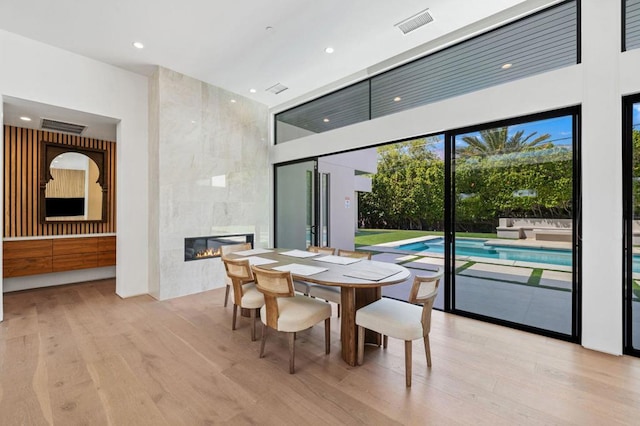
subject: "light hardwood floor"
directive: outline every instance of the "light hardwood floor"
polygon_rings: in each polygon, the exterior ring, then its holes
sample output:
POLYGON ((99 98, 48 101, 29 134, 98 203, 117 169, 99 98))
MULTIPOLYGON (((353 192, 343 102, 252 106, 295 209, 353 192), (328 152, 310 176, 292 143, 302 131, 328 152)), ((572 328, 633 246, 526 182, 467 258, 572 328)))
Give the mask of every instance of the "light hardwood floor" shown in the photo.
POLYGON ((403 343, 390 339, 388 350, 368 346, 362 367, 350 367, 340 359, 337 317, 332 319, 332 354, 325 356, 322 325, 299 334, 296 344, 296 375, 288 374, 288 351, 286 337, 270 334, 264 359, 258 359, 259 342, 250 342, 248 318, 240 318, 238 331, 231 332, 231 306, 223 308, 224 288, 160 303, 147 295, 123 300, 114 294, 115 281, 109 280, 4 295, 5 321, 0 324, 0 425, 54 425, 99 424, 128 425, 282 424, 446 424, 638 424, 640 417, 640 359, 613 356, 586 350, 580 346, 434 311, 431 338, 433 367, 427 371, 423 346, 413 344, 413 388, 405 389, 403 343))

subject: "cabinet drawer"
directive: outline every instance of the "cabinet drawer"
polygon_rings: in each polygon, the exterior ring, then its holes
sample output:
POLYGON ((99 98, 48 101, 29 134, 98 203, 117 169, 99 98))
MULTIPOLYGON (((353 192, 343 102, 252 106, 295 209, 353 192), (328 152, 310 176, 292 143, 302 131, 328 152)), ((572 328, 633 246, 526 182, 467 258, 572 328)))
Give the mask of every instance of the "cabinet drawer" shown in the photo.
POLYGON ((98 240, 98 252, 107 252, 111 251, 115 252, 116 250, 116 237, 114 236, 111 236, 107 237, 99 237, 98 240))
POLYGON ((52 256, 52 240, 31 240, 9 241, 3 241, 3 260, 14 259, 29 258, 48 257, 52 256))
POLYGON ((53 239, 53 256, 92 253, 97 253, 98 249, 98 237, 90 237, 88 238, 77 238, 53 239))
POLYGON ((52 273, 52 258, 50 257, 40 257, 16 259, 3 259, 3 277, 14 277, 31 275, 48 273, 52 273))
POLYGON ((72 254, 57 256, 53 256, 53 264, 52 266, 53 272, 58 272, 72 270, 91 268, 94 268, 98 266, 97 257, 97 253, 90 253, 86 254, 72 254))
POLYGON ((99 251, 97 260, 98 264, 98 267, 116 265, 116 252, 114 251, 109 251, 107 252, 100 252, 99 251))

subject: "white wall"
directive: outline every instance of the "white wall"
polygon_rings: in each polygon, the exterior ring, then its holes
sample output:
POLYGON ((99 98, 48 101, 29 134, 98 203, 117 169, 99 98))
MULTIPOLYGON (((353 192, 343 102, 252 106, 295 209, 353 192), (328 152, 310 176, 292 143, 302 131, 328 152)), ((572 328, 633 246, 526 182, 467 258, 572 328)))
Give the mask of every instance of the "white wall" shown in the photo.
POLYGON ((119 119, 117 134, 117 243, 116 292, 123 297, 148 293, 148 234, 147 230, 148 192, 147 158, 148 148, 147 111, 147 78, 4 31, 0 32, 0 94, 119 119))
POLYGON ((303 138, 299 140, 273 146, 271 156, 273 164, 318 155, 324 155, 355 148, 363 148, 371 145, 437 133, 450 129, 485 123, 491 121, 575 105, 579 105, 582 99, 582 65, 577 65, 494 87, 391 115, 303 138))
POLYGON ((271 159, 275 163, 351 149, 418 136, 575 105, 582 105, 581 129, 583 201, 582 205, 583 233, 582 299, 582 342, 585 347, 614 354, 622 354, 622 251, 621 112, 621 95, 640 92, 640 80, 637 76, 640 68, 640 50, 620 53, 620 2, 588 2, 582 1, 582 63, 577 65, 535 76, 384 117, 272 147, 271 159))
POLYGON ((355 170, 374 174, 377 170, 377 151, 374 147, 366 150, 362 150, 323 157, 318 160, 318 172, 330 174, 329 224, 329 246, 336 248, 350 250, 354 250, 354 238, 357 220, 357 190, 364 190, 368 186, 364 182, 369 181, 368 187, 371 191, 371 182, 369 178, 355 175, 355 170))
POLYGON ((582 281, 583 331, 582 342, 585 347, 616 354, 621 354, 623 344, 622 321, 622 228, 622 125, 619 60, 620 56, 621 11, 619 2, 594 2, 584 1, 582 5, 582 43, 583 81, 582 118, 583 215, 582 230, 583 256, 582 281))
MULTIPOLYGON (((3 303, 3 298, 4 282, 0 286, 0 321, 2 321, 4 316, 3 303)), ((0 133, 0 147, 3 148, 0 153, 0 164, 4 164, 4 135, 4 131, 0 133)), ((2 92, 0 89, 0 122, 4 123, 3 100, 2 92)), ((1 201, 0 199, 0 211, 4 211, 4 198, 3 196, 1 201)), ((0 178, 0 187, 4 187, 4 173, 0 178)), ((0 239, 0 252, 3 252, 3 239, 0 239)), ((0 259, 0 270, 4 269, 3 268, 3 255, 0 259)), ((0 222, 4 225, 3 220, 0 222)))
POLYGON ((246 233, 254 234, 256 247, 268 245, 269 215, 268 112, 265 105, 164 68, 160 68, 151 78, 150 103, 151 116, 150 177, 151 182, 150 241, 154 242, 150 256, 154 263, 149 265, 155 281, 151 286, 152 294, 162 300, 203 291, 224 286, 224 266, 219 258, 184 262, 184 239, 191 237, 246 233))
POLYGON ((356 196, 354 181, 355 179, 354 168, 334 163, 322 157, 318 162, 318 171, 321 173, 328 173, 330 176, 329 188, 329 246, 340 249, 354 250, 354 239, 355 231, 353 218, 355 206, 354 200, 356 196))

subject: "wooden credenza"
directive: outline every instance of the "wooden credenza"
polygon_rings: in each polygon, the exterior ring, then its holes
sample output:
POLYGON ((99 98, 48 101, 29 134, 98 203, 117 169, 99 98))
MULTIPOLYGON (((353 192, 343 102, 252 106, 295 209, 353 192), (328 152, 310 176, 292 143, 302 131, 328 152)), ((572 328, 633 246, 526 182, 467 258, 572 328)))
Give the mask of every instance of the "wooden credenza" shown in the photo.
POLYGON ((116 265, 116 236, 101 236, 94 237, 58 238, 22 240, 11 240, 3 242, 3 278, 14 277, 75 270, 116 265))

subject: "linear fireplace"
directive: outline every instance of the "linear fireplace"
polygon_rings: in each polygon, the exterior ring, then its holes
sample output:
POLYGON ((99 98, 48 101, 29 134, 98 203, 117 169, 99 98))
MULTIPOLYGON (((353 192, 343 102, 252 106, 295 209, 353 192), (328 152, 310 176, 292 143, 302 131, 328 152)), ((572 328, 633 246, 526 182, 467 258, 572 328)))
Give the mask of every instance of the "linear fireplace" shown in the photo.
POLYGON ((246 243, 251 243, 251 247, 253 247, 254 239, 254 234, 233 234, 231 235, 223 235, 185 238, 185 261, 197 260, 217 257, 221 257, 221 247, 225 245, 230 245, 246 243))

